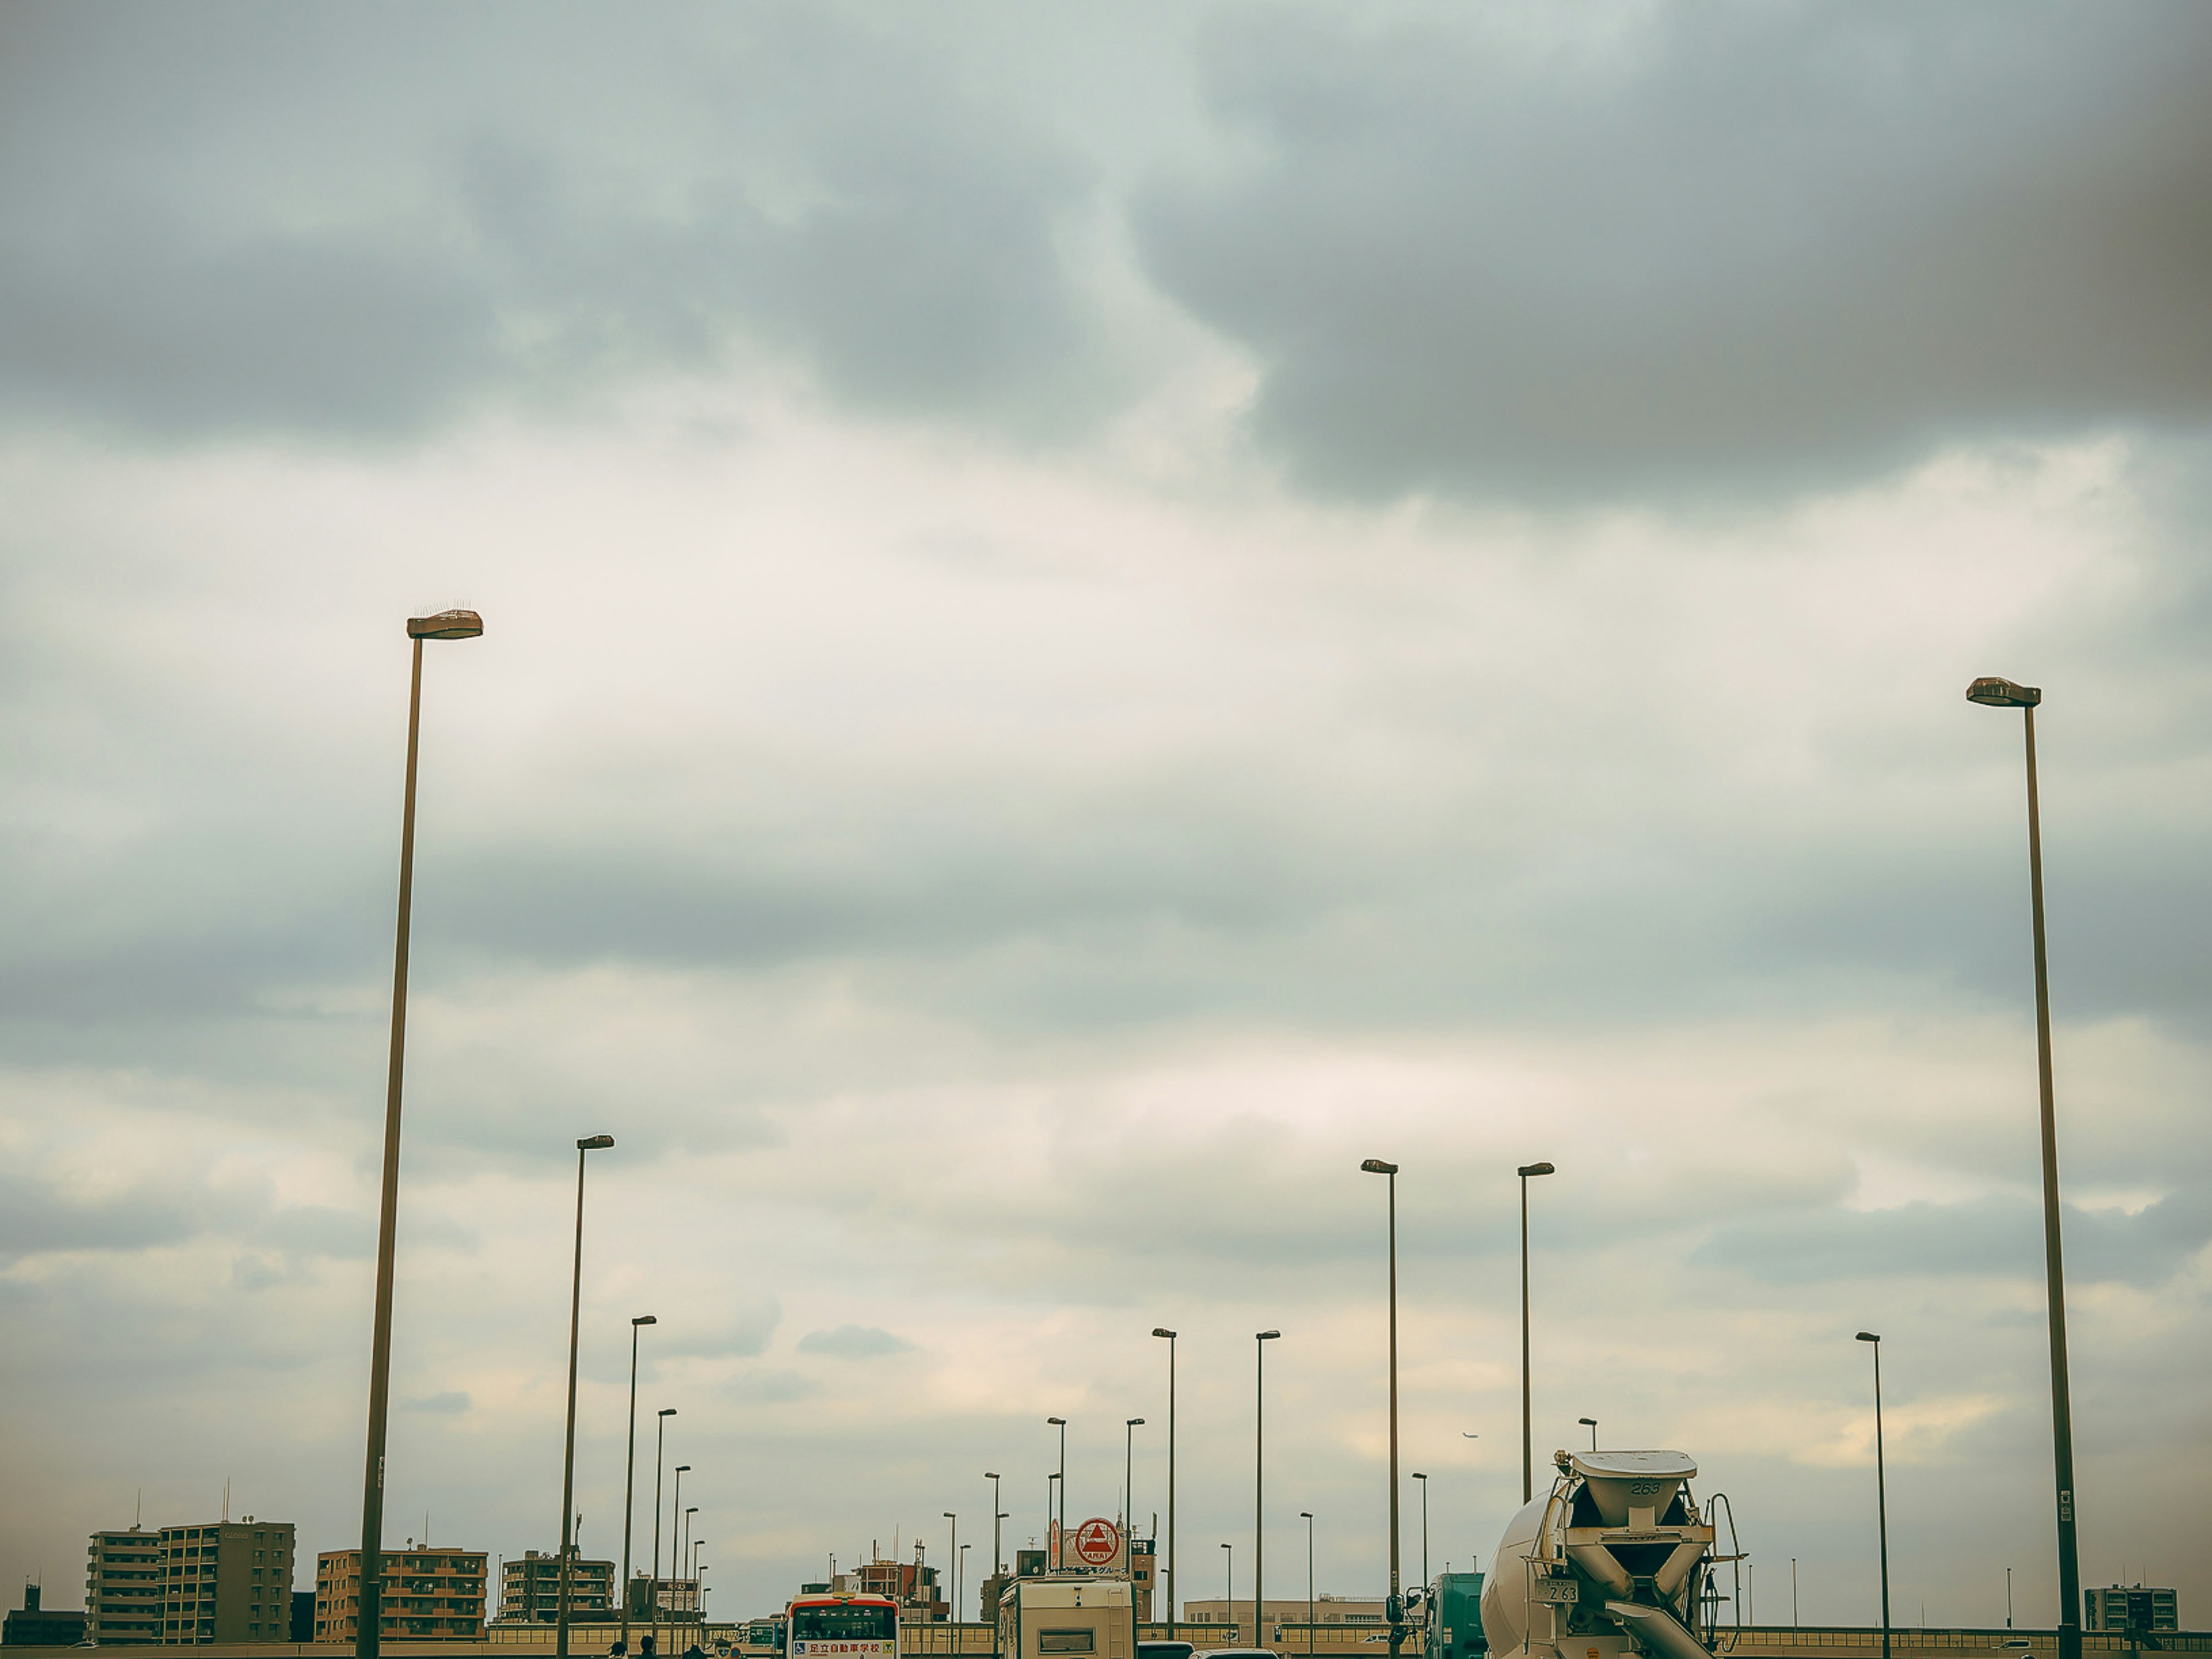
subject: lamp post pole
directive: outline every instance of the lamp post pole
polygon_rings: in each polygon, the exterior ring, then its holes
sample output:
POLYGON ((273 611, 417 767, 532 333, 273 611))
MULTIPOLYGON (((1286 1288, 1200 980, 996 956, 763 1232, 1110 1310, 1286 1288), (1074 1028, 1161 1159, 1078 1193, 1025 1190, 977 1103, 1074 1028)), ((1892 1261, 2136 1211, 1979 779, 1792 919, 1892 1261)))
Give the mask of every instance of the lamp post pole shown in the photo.
POLYGON ((574 1469, 586 1161, 588 1151, 611 1148, 614 1144, 613 1136, 602 1134, 578 1139, 578 1178, 572 1290, 571 1343, 568 1364, 560 1560, 557 1571, 556 1632, 556 1659, 568 1659, 569 1650, 574 1511, 574 1469))
POLYGON ((1530 1308, 1528 1261, 1528 1180, 1555 1173, 1555 1166, 1547 1161, 1517 1167, 1520 1182, 1520 1207, 1522 1350, 1523 1437, 1523 1504, 1530 1502, 1533 1496, 1533 1458, 1532 1440, 1530 1308))
MULTIPOLYGON (((684 1541, 680 1557, 678 1595, 682 1612, 690 1612, 696 1585, 691 1581, 690 1570, 692 1551, 690 1540, 691 1517, 696 1511, 698 1505, 685 1507, 681 1512, 681 1527, 684 1541)), ((680 1474, 690 1466, 679 1466, 678 1473, 680 1493, 680 1474)))
POLYGON ((621 1595, 620 1639, 623 1653, 628 1653, 630 1622, 629 1582, 630 1577, 635 1451, 635 1407, 640 1328, 657 1323, 656 1316, 649 1315, 633 1318, 633 1350, 630 1378, 628 1449, 626 1468, 621 1595))
POLYGON ((1423 1539, 1423 1596, 1425 1601, 1430 1582, 1428 1477, 1424 1472, 1413 1472, 1410 1478, 1420 1483, 1423 1539))
POLYGON ((1176 1609, 1176 1549, 1177 1539, 1176 1519, 1176 1352, 1177 1332, 1164 1327, 1153 1328, 1152 1336, 1168 1340, 1170 1350, 1168 1438, 1168 1547, 1165 1580, 1168 1639, 1174 1640, 1176 1609))
POLYGON ((1133 1528, 1135 1514, 1133 1498, 1133 1428, 1146 1424, 1146 1419, 1135 1417, 1125 1420, 1125 1475, 1123 1499, 1125 1513, 1122 1541, 1124 1571, 1133 1576, 1133 1528))
POLYGON ((993 1528, 993 1576, 997 1576, 1002 1570, 1000 1519, 1001 1520, 1000 1474, 986 1471, 984 1478, 991 1481, 994 1488, 993 1506, 994 1522, 993 1528))
POLYGON ((1395 1180, 1400 1165, 1370 1158, 1359 1166, 1364 1172, 1384 1174, 1388 1178, 1389 1341, 1389 1584, 1386 1611, 1389 1618, 1390 1659, 1397 1659, 1406 1635, 1400 1561, 1400 1528, 1399 1462, 1395 1180))
POLYGON ((1309 1543, 1309 1615, 1307 1631, 1307 1645, 1310 1656, 1314 1650, 1315 1595, 1314 1540, 1315 1516, 1312 1512, 1301 1512, 1301 1517, 1308 1521, 1309 1543))
POLYGON ((1235 1644, 1239 1632, 1235 1617, 1233 1596, 1233 1543, 1224 1542, 1219 1546, 1224 1553, 1224 1595, 1230 1643, 1235 1644))
POLYGON ((959 1620, 960 1607, 957 1569, 959 1561, 957 1512, 946 1511, 942 1514, 951 1523, 947 1564, 952 1573, 953 1598, 949 1623, 957 1626, 959 1620))
POLYGON ((1265 1645, 1264 1581, 1264 1356, 1267 1341, 1280 1339, 1280 1331, 1273 1328, 1255 1333, 1255 1487, 1254 1572, 1255 1603, 1255 1646, 1265 1645))
POLYGON ((1862 1330, 1856 1339, 1872 1346, 1877 1455, 1878 1528, 1880 1555, 1883 1640, 1883 1659, 1892 1659, 1892 1627, 1886 1519, 1886 1482, 1880 1371, 1880 1335, 1862 1330))
POLYGON ((1047 1418, 1048 1424, 1059 1428, 1059 1468, 1055 1478, 1058 1483, 1058 1520, 1049 1526, 1050 1565, 1056 1571, 1064 1565, 1064 1535, 1066 1510, 1065 1484, 1066 1419, 1054 1416, 1047 1418))
POLYGON ((2058 1659, 2081 1659, 2081 1591, 2075 1516, 2075 1485, 2046 953, 2034 716, 2042 691, 1991 676, 1973 681, 1966 693, 1969 701, 1990 706, 2020 708, 2023 713, 2039 1070, 2040 1135, 2059 1582, 2058 1659))
POLYGON ((660 1547, 665 1420, 678 1413, 676 1408, 661 1408, 658 1413, 659 1425, 657 1432, 653 1564, 648 1577, 647 1608, 650 1629, 657 1646, 660 1610, 659 1584, 661 1570, 660 1547))
POLYGON ((358 1626, 356 1643, 356 1659, 377 1659, 380 1650, 380 1611, 382 1577, 381 1520, 384 1497, 400 1141, 423 641, 476 637, 483 631, 481 618, 473 611, 454 610, 406 622, 412 653, 392 1010, 362 1511, 358 1626))

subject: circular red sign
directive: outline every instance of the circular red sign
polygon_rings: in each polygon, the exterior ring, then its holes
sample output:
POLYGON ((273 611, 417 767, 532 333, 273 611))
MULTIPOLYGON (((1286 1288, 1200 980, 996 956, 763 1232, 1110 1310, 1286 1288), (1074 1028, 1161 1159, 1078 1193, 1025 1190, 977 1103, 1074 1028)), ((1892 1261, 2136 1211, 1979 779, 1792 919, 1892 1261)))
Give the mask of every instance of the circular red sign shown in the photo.
POLYGON ((1083 1522, 1075 1533, 1075 1553, 1087 1565, 1102 1566, 1110 1564, 1118 1553, 1120 1544, 1120 1530, 1111 1521, 1095 1517, 1083 1522))

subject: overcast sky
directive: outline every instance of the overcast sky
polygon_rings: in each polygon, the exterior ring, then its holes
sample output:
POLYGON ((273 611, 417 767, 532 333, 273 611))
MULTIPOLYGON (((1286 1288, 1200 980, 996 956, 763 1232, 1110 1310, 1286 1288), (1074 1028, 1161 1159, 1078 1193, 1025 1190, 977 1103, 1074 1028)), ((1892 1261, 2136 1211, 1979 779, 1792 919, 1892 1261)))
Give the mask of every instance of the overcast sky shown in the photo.
POLYGON ((1073 1516, 1117 1512, 1128 1417, 1139 1519, 1165 1509, 1166 1344, 1179 1328, 1181 1588, 1218 1595, 1224 1540, 1249 1594, 1253 1331, 1268 1326, 1269 1589, 1303 1595, 1301 1510, 1316 1512, 1320 1589, 1376 1594, 1384 1583, 1383 1191, 1361 1158, 1399 1161, 1407 1468, 1431 1474, 1431 1565, 1486 1561, 1520 1490, 1516 1164, 1534 1159, 1534 1443, 1682 1449, 1739 1518, 1762 1618, 1850 1622, 1877 1615, 1870 1385, 1859 1328, 1882 1331, 1898 1615, 1953 1624, 2051 1621, 2056 1605, 2021 720, 1962 699, 1977 673, 2038 684, 2084 1578, 2178 1584, 2185 1626, 2212 1620, 2200 1477, 2212 1444, 2211 969, 2212 10, 2199 5, 252 6, 17 3, 0 12, 0 1578, 76 1607, 88 1530, 251 1513, 300 1523, 301 1557, 357 1541, 410 613, 474 606, 485 636, 427 650, 388 1534, 514 1554, 556 1542, 574 1138, 607 1132, 588 1196, 577 1481, 586 1552, 620 1554, 629 1319, 646 1312, 637 1563, 649 1553, 653 1411, 666 1407, 720 1615, 764 1611, 828 1565, 961 1526, 972 1617, 999 1469, 1012 1547, 1036 1534, 1063 1415, 1073 1516))

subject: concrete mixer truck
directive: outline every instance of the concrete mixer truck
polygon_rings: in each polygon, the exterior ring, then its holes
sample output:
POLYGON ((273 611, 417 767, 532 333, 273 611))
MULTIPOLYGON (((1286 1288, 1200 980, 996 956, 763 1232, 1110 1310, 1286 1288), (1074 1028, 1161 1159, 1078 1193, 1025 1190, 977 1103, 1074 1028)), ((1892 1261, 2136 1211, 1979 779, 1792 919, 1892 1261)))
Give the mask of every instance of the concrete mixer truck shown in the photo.
POLYGON ((1670 1449, 1555 1454, 1559 1473, 1549 1492, 1539 1495, 1510 1520, 1495 1556, 1480 1607, 1492 1659, 1710 1659, 1710 1631, 1700 1631, 1705 1583, 1715 1559, 1713 1516, 1700 1510, 1686 1484, 1698 1472, 1690 1457, 1670 1449))

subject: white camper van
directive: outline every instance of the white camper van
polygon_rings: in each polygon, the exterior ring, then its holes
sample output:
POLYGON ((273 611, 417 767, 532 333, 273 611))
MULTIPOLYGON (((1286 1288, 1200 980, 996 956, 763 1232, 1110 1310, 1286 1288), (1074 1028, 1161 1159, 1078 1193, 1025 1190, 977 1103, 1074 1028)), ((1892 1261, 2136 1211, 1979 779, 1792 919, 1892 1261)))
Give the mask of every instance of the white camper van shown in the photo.
POLYGON ((1073 1572, 1059 1572, 1015 1579, 1003 1592, 998 1610, 1000 1659, 1137 1659, 1134 1600, 1129 1579, 1073 1572))

